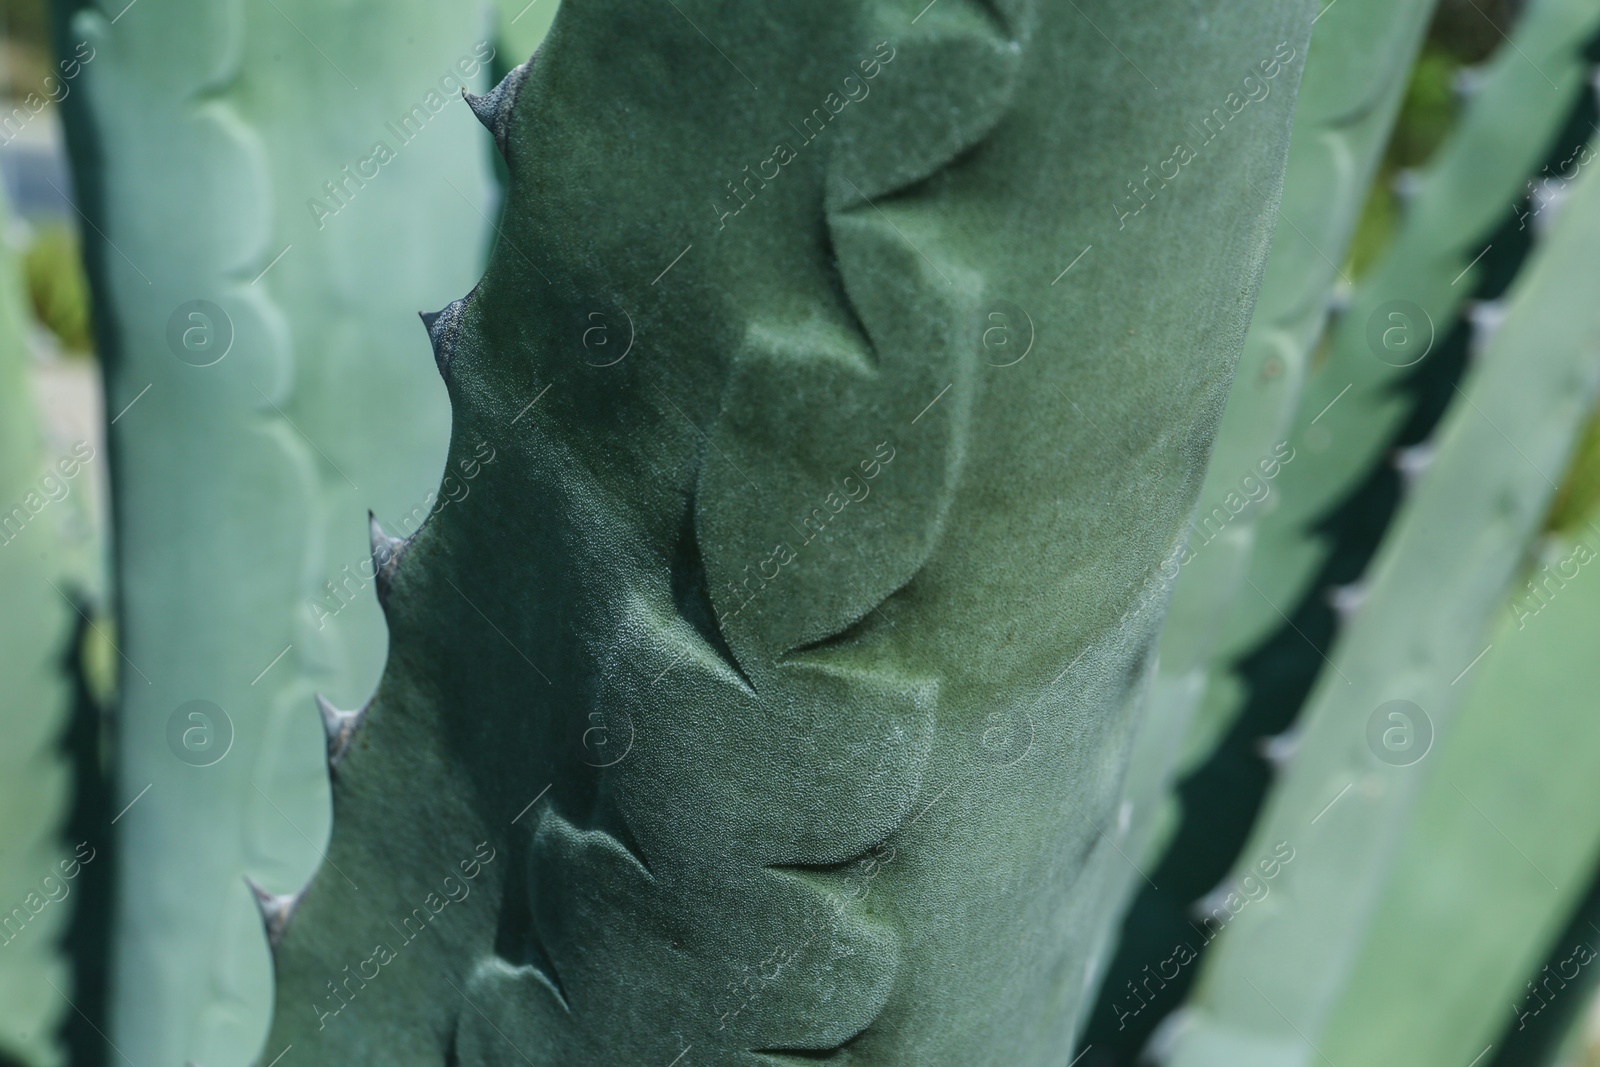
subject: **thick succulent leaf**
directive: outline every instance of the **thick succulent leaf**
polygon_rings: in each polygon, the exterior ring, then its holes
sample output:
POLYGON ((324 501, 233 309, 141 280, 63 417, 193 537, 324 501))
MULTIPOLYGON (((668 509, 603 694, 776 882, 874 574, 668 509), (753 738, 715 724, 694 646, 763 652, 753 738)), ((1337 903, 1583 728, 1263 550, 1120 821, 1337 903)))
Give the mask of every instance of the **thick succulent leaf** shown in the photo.
POLYGON ((349 707, 368 691, 381 666, 386 638, 371 592, 365 509, 401 528, 417 526, 432 507, 449 412, 420 337, 402 321, 471 278, 476 258, 469 235, 484 231, 490 177, 460 85, 483 83, 491 46, 473 38, 477 8, 461 3, 175 2, 126 6, 119 1, 80 9, 64 28, 62 52, 82 59, 69 115, 104 357, 115 466, 123 676, 120 734, 120 887, 110 1040, 136 1064, 245 1063, 265 1033, 270 1003, 270 960, 249 878, 272 893, 303 884, 329 831, 323 742, 313 691, 349 707))
MULTIPOLYGON (((1184 740, 1206 686, 1223 628, 1218 625, 1242 592, 1257 519, 1272 501, 1272 477, 1292 455, 1283 446, 1312 354, 1327 320, 1331 295, 1375 167, 1394 119, 1433 0, 1346 0, 1317 19, 1296 110, 1282 205, 1262 286, 1184 553, 1168 565, 1179 576, 1158 649, 1157 664, 1125 787, 1124 805, 1131 823, 1125 848, 1142 866, 1123 865, 1116 898, 1142 886, 1177 822, 1171 787, 1184 751, 1184 740)), ((1143 951, 1137 936, 1123 946, 1124 955, 1143 951)), ((1120 988, 1108 988, 1101 998, 1126 996, 1120 988)), ((1117 1012, 1114 1006, 1100 1017, 1109 1021, 1117 1012)))
MULTIPOLYGON (((82 868, 62 837, 71 799, 70 773, 61 746, 72 704, 69 668, 77 617, 68 596, 77 592, 63 565, 61 517, 68 495, 84 486, 83 461, 95 458, 92 445, 46 458, 37 414, 26 333, 28 319, 15 254, 8 241, 0 237, 0 604, 0 744, 0 1060, 24 1067, 56 1067, 66 1061, 56 1032, 71 1008, 72 977, 60 943, 73 907, 71 877, 82 868)), ((10 209, 0 196, 0 233, 5 231, 10 209)))
POLYGON ((1269 506, 1254 507, 1272 490, 1266 470, 1282 469, 1283 449, 1311 357, 1329 317, 1331 300, 1368 188, 1407 84, 1409 69, 1434 5, 1431 0, 1400 3, 1365 0, 1332 8, 1316 24, 1295 121, 1283 202, 1267 269, 1192 530, 1190 553, 1185 555, 1161 649, 1160 687, 1197 692, 1220 634, 1215 620, 1241 592, 1257 519, 1269 506))
POLYGON ((501 457, 470 502, 437 515, 402 551, 388 598, 392 653, 382 685, 334 783, 334 842, 280 947, 277 1028, 263 1055, 415 1063, 806 1062, 1055 1064, 1069 1044, 1115 904, 1095 891, 1124 860, 1111 836, 1139 698, 1184 522, 1192 507, 1268 245, 1310 12, 1214 0, 1148 6, 834 2, 759 14, 708 0, 654 8, 563 7, 535 66, 513 73, 484 117, 504 138, 512 177, 504 238, 481 285, 432 324, 455 410, 454 464, 488 440, 501 457), (1102 199, 1177 153, 1171 103, 1213 99, 1227 119, 1137 216, 1102 199))
POLYGON ((1183 738, 1204 690, 1223 630, 1217 623, 1248 590, 1244 582, 1258 518, 1271 504, 1272 480, 1292 453, 1284 447, 1312 355, 1328 319, 1330 303, 1372 176, 1392 127, 1434 0, 1346 0, 1317 19, 1296 110, 1283 197, 1268 265, 1185 551, 1169 568, 1180 575, 1159 646, 1158 664, 1129 780, 1134 849, 1143 856, 1158 849, 1161 803, 1182 750, 1183 738))
POLYGON ((1493 641, 1492 619, 1556 491, 1551 477, 1563 470, 1594 404, 1600 377, 1600 309, 1590 297, 1600 281, 1600 180, 1593 173, 1580 180, 1555 232, 1518 279, 1505 320, 1446 419, 1433 463, 1419 482, 1374 562, 1367 601, 1333 651, 1301 720, 1302 742, 1245 847, 1246 867, 1278 842, 1288 842, 1298 857, 1280 871, 1270 893, 1233 915, 1209 955, 1196 998, 1169 1061, 1182 1067, 1306 1063, 1326 1053, 1324 1044, 1414 820, 1427 774, 1408 756, 1392 755, 1388 730, 1412 728, 1400 747, 1422 746, 1429 737, 1451 745, 1466 687, 1458 685, 1493 641))
MULTIPOLYGON (((1593 713, 1593 694, 1600 689, 1600 662, 1592 653, 1600 631, 1600 584, 1586 566, 1600 558, 1600 530, 1591 522, 1544 545, 1539 565, 1513 588, 1484 658, 1459 685, 1473 687, 1447 739, 1418 771, 1427 774, 1390 875, 1322 1048, 1333 1062, 1395 1067, 1423 1062, 1468 1062, 1501 1040, 1502 1031, 1524 1029, 1556 996, 1582 998, 1564 987, 1586 967, 1574 942, 1563 942, 1554 977, 1537 974, 1547 949, 1584 893, 1600 852, 1600 718, 1593 713), (1525 987, 1530 975, 1550 982, 1530 993, 1525 987)), ((1594 931, 1583 931, 1588 944, 1600 945, 1594 931)))
MULTIPOLYGON (((1532 0, 1508 43, 1492 59, 1454 133, 1418 178, 1409 208, 1388 252, 1357 287, 1308 380, 1286 439, 1295 459, 1280 473, 1258 526, 1256 549, 1249 561, 1248 582, 1225 617, 1217 653, 1220 660, 1241 655, 1283 624, 1283 617, 1305 593, 1333 547, 1316 526, 1381 460, 1411 408, 1399 385, 1434 344, 1441 343, 1472 291, 1491 231, 1525 193, 1527 183, 1580 93, 1591 91, 1583 47, 1600 25, 1600 8, 1587 0, 1532 0)), ((1242 681, 1233 671, 1212 675, 1185 744, 1185 767, 1201 762, 1235 717, 1245 697, 1242 681)))

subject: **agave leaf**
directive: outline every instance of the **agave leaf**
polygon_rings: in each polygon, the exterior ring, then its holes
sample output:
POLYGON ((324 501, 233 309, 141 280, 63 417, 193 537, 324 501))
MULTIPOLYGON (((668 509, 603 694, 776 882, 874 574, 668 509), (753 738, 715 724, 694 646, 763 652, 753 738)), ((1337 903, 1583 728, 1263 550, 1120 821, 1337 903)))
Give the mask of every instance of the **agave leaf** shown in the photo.
POLYGON ((336 775, 334 842, 280 946, 277 1029, 263 1054, 412 1063, 810 1062, 1056 1064, 1071 1040, 1115 904, 1094 892, 1124 860, 1112 835, 1140 691, 1170 583, 1163 573, 1196 495, 1270 235, 1310 11, 1215 0, 1197 4, 831 3, 758 15, 705 0, 622 10, 563 7, 532 69, 514 72, 484 120, 504 138, 512 177, 504 238, 481 285, 432 324, 455 411, 454 463, 482 438, 502 457, 471 502, 438 515, 402 550, 387 603, 393 654, 365 723, 336 775), (1170 104, 1200 100, 1221 108, 1213 145, 1173 122, 1170 104), (1173 139, 1195 140, 1176 178, 1147 178, 1179 155, 1173 139), (1271 71, 1272 93, 1246 104, 1247 88, 1271 71))
MULTIPOLYGON (((1564 988, 1586 966, 1574 960, 1531 994, 1525 983, 1542 982, 1539 964, 1583 893, 1600 854, 1600 782, 1591 771, 1600 759, 1600 728, 1591 701, 1600 684, 1600 665, 1591 652, 1600 628, 1600 585, 1585 565, 1600 558, 1599 513, 1544 547, 1544 562, 1514 587, 1492 636, 1492 649, 1462 684, 1473 687, 1450 734, 1425 769, 1427 777, 1350 979, 1349 988, 1332 1017, 1323 1049, 1334 1062, 1384 1065, 1468 1061, 1500 1041, 1502 1031, 1523 1029, 1559 996, 1580 1000, 1583 992, 1564 988)), ((1579 945, 1568 940, 1556 945, 1564 962, 1579 945)), ((1584 930, 1587 945, 1600 945, 1600 933, 1584 930)))
POLYGON ((1252 859, 1282 841, 1296 852, 1263 899, 1235 911, 1208 957, 1199 988, 1169 1062, 1182 1066, 1306 1063, 1325 1055, 1330 1023, 1345 994, 1416 813, 1426 775, 1413 754, 1427 752, 1430 736, 1450 745, 1466 687, 1457 686, 1492 645, 1491 621, 1556 491, 1550 474, 1563 470, 1593 406, 1600 377, 1600 307, 1585 297, 1600 281, 1600 179, 1592 173, 1580 180, 1556 231, 1517 280, 1506 319, 1445 420, 1433 464, 1419 482, 1373 564, 1367 601, 1335 648, 1301 719, 1301 748, 1274 790, 1243 854, 1252 859))
MULTIPOLYGON (((1282 471, 1283 446, 1313 352, 1328 320, 1331 297, 1356 228, 1363 200, 1404 93, 1408 72, 1434 5, 1433 0, 1346 0, 1318 17, 1297 104, 1283 200, 1264 279, 1184 553, 1168 567, 1178 577, 1125 790, 1125 803, 1131 823, 1128 851, 1146 865, 1157 861, 1176 822, 1176 802, 1170 794, 1187 734, 1213 668, 1223 630, 1218 624, 1241 595, 1252 595, 1244 581, 1259 516, 1272 505, 1272 476, 1282 471)), ((1141 873, 1125 865, 1116 897, 1141 884, 1141 873)), ((1137 932, 1123 943, 1124 960, 1142 955, 1147 946, 1137 932)), ((1119 973, 1101 997, 1124 997, 1119 973)), ((1100 1020, 1108 1024, 1119 1012, 1110 1004, 1100 1020)))
POLYGON ((1329 319, 1331 299, 1372 177, 1397 113, 1412 62, 1434 6, 1433 0, 1346 0, 1318 18, 1296 111, 1283 199, 1267 269, 1184 554, 1173 565, 1180 576, 1161 641, 1149 707, 1128 782, 1136 851, 1143 856, 1158 850, 1159 805, 1182 750, 1183 738, 1204 690, 1223 630, 1216 623, 1247 590, 1244 581, 1259 519, 1286 454, 1283 448, 1312 354, 1329 319))
POLYGON ((71 142, 85 214, 116 465, 116 535, 124 664, 120 765, 121 853, 110 1038, 133 1063, 221 1066, 246 1062, 265 1032, 270 1001, 270 963, 250 880, 278 894, 306 880, 329 831, 324 749, 313 692, 349 707, 379 673, 386 638, 372 597, 364 510, 413 529, 432 507, 448 413, 419 338, 400 321, 471 278, 475 258, 463 234, 481 233, 490 186, 474 120, 458 94, 464 79, 481 86, 491 46, 470 36, 478 22, 469 3, 223 2, 85 6, 63 21, 60 51, 79 60, 76 90, 68 98, 71 142))
POLYGON ((16 257, 7 231, 10 209, 0 194, 0 599, 6 607, 0 618, 0 752, 0 1059, 27 1067, 56 1067, 66 1061, 57 1031, 69 1011, 73 977, 60 943, 75 902, 68 902, 71 888, 57 864, 72 860, 73 851, 62 839, 71 798, 71 774, 60 748, 72 706, 68 667, 77 619, 69 594, 77 592, 61 552, 63 496, 75 487, 54 464, 63 461, 81 477, 83 454, 46 458, 37 415, 26 332, 28 319, 16 257))
MULTIPOLYGON (((1272 506, 1263 513, 1248 568, 1248 583, 1225 618, 1216 655, 1223 661, 1243 654, 1284 623, 1280 612, 1292 612, 1333 548, 1315 526, 1379 461, 1411 409, 1398 384, 1447 332, 1473 290, 1490 232, 1527 191, 1525 185, 1580 93, 1590 90, 1583 46, 1600 25, 1600 8, 1583 0, 1534 0, 1520 17, 1512 39, 1489 64, 1454 133, 1417 178, 1412 201, 1389 250, 1356 289, 1330 337, 1326 353, 1310 375, 1287 437, 1294 458, 1276 480, 1272 506)), ((1241 679, 1230 669, 1212 676, 1185 743, 1184 768, 1202 762, 1234 719, 1245 697, 1241 679)))

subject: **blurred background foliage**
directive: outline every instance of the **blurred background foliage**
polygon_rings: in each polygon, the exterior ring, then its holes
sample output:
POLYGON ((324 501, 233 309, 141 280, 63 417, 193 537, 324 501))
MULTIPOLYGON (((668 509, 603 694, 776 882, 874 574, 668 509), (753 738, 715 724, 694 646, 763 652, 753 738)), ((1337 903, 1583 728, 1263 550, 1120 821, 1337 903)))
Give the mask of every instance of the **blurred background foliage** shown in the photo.
MULTIPOLYGON (((76 221, 64 192, 68 188, 65 168, 60 161, 60 132, 50 104, 37 117, 19 128, 0 127, 0 158, 18 220, 13 241, 22 251, 24 279, 37 322, 65 355, 81 356, 91 354, 89 292, 81 264, 76 221)), ((32 95, 47 99, 52 95, 45 81, 54 71, 49 38, 49 7, 46 0, 0 0, 0 92, 7 98, 6 115, 32 95)))
POLYGON ((4 88, 12 97, 25 96, 27 92, 41 87, 43 78, 50 64, 48 49, 49 25, 49 10, 46 0, 0 0, 0 28, 5 34, 5 57, 4 88))
MULTIPOLYGON (((1158 866, 1148 872, 1161 891, 1146 887, 1131 908, 1081 1044, 1081 1067, 1129 1067, 1148 1062, 1170 1008, 1182 1003, 1202 967, 1188 966, 1161 993, 1165 1008, 1118 1021, 1116 1004, 1189 925, 1182 902, 1201 901, 1226 882, 1274 780, 1266 745, 1290 731, 1325 663, 1319 650, 1334 646, 1341 622, 1325 591, 1361 581, 1405 495, 1401 473, 1385 461, 1319 525, 1334 550, 1311 595, 1287 613, 1284 626, 1237 664, 1249 687, 1249 701, 1221 744, 1178 784, 1184 816, 1158 866)), ((1488 60, 1505 47, 1527 0, 1440 0, 1410 77, 1406 93, 1345 260, 1345 274, 1357 285, 1383 257, 1404 215, 1412 174, 1427 164, 1455 128, 1488 60)), ((1517 202, 1507 202, 1497 229, 1482 238, 1490 246, 1471 300, 1476 307, 1493 307, 1511 287, 1532 248, 1537 227, 1526 224, 1537 182, 1562 173, 1600 124, 1599 85, 1582 94, 1517 202)), ((1474 1067, 1600 1067, 1600 1001, 1569 996, 1520 1032, 1509 1025, 1492 1055, 1474 1067)), ((1391 445, 1391 456, 1432 438, 1470 364, 1474 331, 1468 314, 1453 325, 1442 324, 1435 349, 1400 385, 1411 414, 1391 445)), ((1600 419, 1591 420, 1553 499, 1544 527, 1554 533, 1569 533, 1591 519, 1600 500, 1600 419)), ((1578 941, 1600 936, 1600 872, 1590 872, 1591 885, 1569 922, 1549 947, 1551 967, 1578 941)), ((1322 362, 1335 330, 1324 332, 1316 362, 1322 362)), ((1600 38, 1589 43, 1587 59, 1600 63, 1600 38)), ((1335 298, 1347 297, 1351 288, 1341 281, 1335 298)))
POLYGON ((1348 258, 1347 273, 1358 280, 1382 252, 1398 220, 1406 173, 1425 164, 1447 137, 1460 111, 1462 94, 1469 88, 1472 68, 1488 58, 1512 28, 1525 0, 1442 0, 1412 71, 1406 97, 1369 196, 1348 258))
POLYGON ((35 227, 24 256, 24 271, 32 308, 38 322, 45 328, 72 354, 88 354, 93 346, 90 332, 89 295, 81 263, 77 228, 62 222, 52 222, 35 227))

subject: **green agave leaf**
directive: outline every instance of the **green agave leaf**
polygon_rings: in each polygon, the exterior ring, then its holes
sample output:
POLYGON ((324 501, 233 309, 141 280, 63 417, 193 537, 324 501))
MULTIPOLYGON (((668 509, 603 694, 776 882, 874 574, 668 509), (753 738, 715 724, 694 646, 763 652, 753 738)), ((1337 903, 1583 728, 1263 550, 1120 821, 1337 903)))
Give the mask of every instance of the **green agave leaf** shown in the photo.
MULTIPOLYGON (((469 235, 485 231, 491 179, 460 87, 484 83, 492 46, 473 37, 477 9, 467 3, 125 3, 109 0, 63 20, 60 53, 74 58, 75 91, 67 99, 78 185, 84 196, 114 454, 122 674, 119 885, 110 1038, 132 1063, 222 1066, 246 1062, 266 1032, 271 969, 252 881, 268 894, 302 884, 328 835, 327 783, 313 691, 350 702, 371 687, 384 657, 385 635, 371 592, 364 510, 413 529, 434 508, 448 407, 404 318, 465 283, 477 269, 469 235)), ((471 489, 458 475, 441 492, 471 489)))
POLYGON ((1275 788, 1243 854, 1252 860, 1285 841, 1297 856, 1277 874, 1269 893, 1235 909, 1208 957, 1201 984, 1167 1061, 1180 1066, 1308 1063, 1326 1056, 1331 1024, 1353 977, 1425 791, 1426 769, 1413 766, 1433 736, 1452 745, 1466 688, 1457 686, 1492 645, 1491 621, 1556 491, 1548 473, 1563 470, 1593 407, 1600 376, 1600 310, 1586 297, 1600 281, 1600 180, 1592 174, 1580 180, 1555 232, 1518 279, 1506 317, 1439 433, 1436 454, 1373 564, 1366 602, 1340 640, 1302 715, 1300 748, 1275 788))
MULTIPOLYGON (((69 663, 77 620, 69 595, 78 592, 60 548, 66 496, 75 488, 67 470, 82 479, 82 461, 93 458, 93 447, 46 459, 37 415, 26 335, 28 316, 15 253, 8 240, 0 237, 0 603, 0 676, 7 683, 0 690, 0 1059, 27 1067, 56 1067, 66 1061, 57 1030, 71 1008, 72 976, 60 943, 73 908, 69 872, 82 867, 63 835, 73 788, 69 768, 60 748, 72 707, 69 663)), ((10 208, 0 193, 0 233, 6 230, 10 208)))
POLYGON ((655 8, 563 7, 539 57, 478 106, 512 171, 504 237, 482 283, 429 325, 454 404, 453 466, 492 446, 498 459, 470 500, 379 555, 392 562, 390 663, 375 698, 335 750, 335 837, 279 948, 277 1028, 262 1055, 412 1063, 1058 1063, 1070 1042, 1118 904, 1098 891, 1118 881, 1121 778, 1185 520, 1193 506, 1271 232, 1310 10, 1207 3, 1036 5, 1028 0, 838 3, 760 14, 707 0, 655 8), (1173 116, 1196 101, 1215 104, 1209 142, 1173 116))
MULTIPOLYGON (((1334 1063, 1394 1064, 1468 1062, 1501 1040, 1502 1031, 1523 1029, 1559 996, 1582 1000, 1582 990, 1565 988, 1598 954, 1571 941, 1556 945, 1568 967, 1538 975, 1546 951, 1585 892, 1600 851, 1600 782, 1591 770, 1600 759, 1600 722, 1593 713, 1593 694, 1600 689, 1600 666, 1591 652, 1600 630, 1600 585, 1586 567, 1600 557, 1599 512, 1588 524, 1543 546, 1541 562, 1503 606, 1488 654, 1461 685, 1473 687, 1448 737, 1422 768, 1427 774, 1381 899, 1322 1048, 1334 1063), (1525 989, 1530 975, 1549 984, 1525 989)), ((1600 934, 1584 930, 1588 944, 1600 945, 1600 934)))
POLYGON ((1194 519, 1190 523, 1190 547, 1168 568, 1180 575, 1159 647, 1158 666, 1129 780, 1136 853, 1149 856, 1160 850, 1161 807, 1189 724, 1205 688, 1223 630, 1216 623, 1240 596, 1252 595, 1244 582, 1257 522, 1286 457, 1287 435, 1311 357, 1328 318, 1330 299, 1358 221, 1362 204, 1407 85, 1407 75, 1434 6, 1433 0, 1347 0, 1318 17, 1296 110, 1283 199, 1267 269, 1194 519))
MULTIPOLYGON (((1312 369, 1286 439, 1293 458, 1280 474, 1262 511, 1245 586, 1226 615, 1215 655, 1224 661, 1243 654, 1280 626, 1307 589, 1332 547, 1315 525, 1364 478, 1389 446, 1410 409, 1399 383, 1449 330, 1478 278, 1475 265, 1495 225, 1526 192, 1526 183, 1580 93, 1588 90, 1588 67, 1581 50, 1600 25, 1600 9, 1585 0, 1534 0, 1520 17, 1512 40, 1489 64, 1456 130, 1417 179, 1412 200, 1392 246, 1350 297, 1318 366, 1312 369)), ((1243 682, 1234 671, 1212 676, 1185 743, 1184 769, 1202 762, 1234 719, 1244 699, 1243 682)), ((1221 541, 1195 549, 1201 558, 1224 545, 1221 541)))
MULTIPOLYGON (((1145 884, 1145 872, 1158 860, 1179 820, 1172 788, 1188 732, 1212 670, 1223 628, 1218 625, 1241 595, 1255 595, 1243 584, 1258 518, 1270 500, 1273 478, 1292 455, 1285 441, 1311 357, 1328 318, 1330 298, 1358 222, 1362 204, 1406 88, 1408 72, 1434 5, 1433 0, 1346 0, 1317 18, 1295 115, 1284 194, 1267 269, 1189 535, 1190 547, 1168 565, 1178 579, 1160 645, 1145 715, 1128 773, 1124 799, 1130 818, 1127 852, 1139 858, 1142 870, 1125 864, 1117 898, 1145 884)), ((1146 951, 1138 933, 1123 941, 1123 958, 1146 951)), ((1121 1013, 1113 1002, 1099 1019, 1106 1023, 1121 1013)), ((1123 978, 1113 966, 1109 985, 1120 986, 1123 978)), ((1106 994, 1126 997, 1120 988, 1106 994)))

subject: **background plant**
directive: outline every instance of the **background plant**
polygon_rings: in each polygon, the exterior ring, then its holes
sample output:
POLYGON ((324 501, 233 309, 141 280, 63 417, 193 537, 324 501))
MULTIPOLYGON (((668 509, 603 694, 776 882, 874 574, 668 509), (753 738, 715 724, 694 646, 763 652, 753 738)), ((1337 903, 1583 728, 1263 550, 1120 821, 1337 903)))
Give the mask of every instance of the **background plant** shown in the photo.
POLYGON ((141 3, 59 7, 59 50, 87 41, 96 54, 65 101, 111 422, 120 646, 125 658, 118 718, 119 874, 108 1040, 137 1063, 247 1063, 264 1031, 271 1000, 266 948, 249 879, 268 892, 302 879, 320 855, 328 818, 314 691, 342 700, 372 684, 384 647, 377 611, 370 601, 323 624, 309 607, 366 544, 364 511, 409 508, 437 478, 447 409, 404 317, 471 275, 490 203, 487 168, 468 152, 469 113, 446 89, 418 139, 374 175, 348 174, 447 73, 459 81, 483 30, 467 4, 356 5, 141 3), (346 205, 320 229, 309 204, 333 182, 346 205), (406 227, 391 224, 395 206, 428 204, 406 227))

